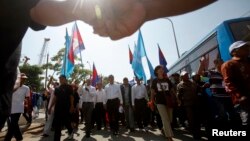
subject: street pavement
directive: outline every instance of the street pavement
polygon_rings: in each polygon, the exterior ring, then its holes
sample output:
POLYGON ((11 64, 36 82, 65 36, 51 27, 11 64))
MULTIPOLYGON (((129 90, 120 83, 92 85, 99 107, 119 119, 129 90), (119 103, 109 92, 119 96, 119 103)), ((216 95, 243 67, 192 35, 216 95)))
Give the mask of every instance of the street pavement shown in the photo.
MULTIPOLYGON (((84 128, 84 124, 80 124, 79 126, 79 130, 74 135, 74 140, 77 141, 130 141, 166 141, 166 138, 164 137, 159 129, 150 127, 148 132, 144 131, 135 130, 135 132, 128 132, 130 131, 125 128, 126 127, 120 126, 120 133, 118 136, 114 136, 108 129, 103 129, 98 131, 95 129, 93 130, 90 138, 88 138, 84 137, 85 133, 83 129, 84 128)), ((41 110, 39 116, 39 117, 33 120, 31 126, 27 127, 23 118, 23 117, 20 118, 20 122, 19 122, 21 130, 23 131, 23 141, 53 141, 53 137, 54 133, 52 130, 49 134, 49 137, 42 137, 43 129, 45 121, 45 116, 41 110)), ((193 139, 190 133, 183 129, 175 129, 174 132, 174 141, 193 141, 193 139)), ((3 141, 5 135, 7 131, 7 127, 4 127, 2 131, 1 133, 0 131, 0 141, 3 141)), ((63 141, 67 141, 68 133, 67 135, 66 130, 63 130, 62 133, 61 140, 63 141)), ((208 140, 204 137, 203 136, 201 140, 208 140)), ((11 141, 15 141, 14 137, 11 141)))

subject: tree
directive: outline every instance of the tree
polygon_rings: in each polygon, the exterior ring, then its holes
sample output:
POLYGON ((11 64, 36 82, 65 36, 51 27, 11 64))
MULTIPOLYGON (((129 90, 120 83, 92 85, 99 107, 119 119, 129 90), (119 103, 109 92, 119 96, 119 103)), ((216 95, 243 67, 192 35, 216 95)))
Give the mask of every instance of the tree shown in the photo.
POLYGON ((37 89, 35 90, 41 91, 43 88, 43 84, 41 83, 44 78, 43 77, 39 77, 43 74, 43 69, 40 67, 36 65, 32 65, 26 64, 27 65, 19 66, 19 68, 21 73, 25 73, 27 76, 28 77, 26 83, 27 86, 35 87, 37 89))
MULTIPOLYGON (((72 75, 71 73, 71 77, 68 80, 69 83, 76 82, 80 82, 86 79, 86 77, 92 74, 92 71, 88 69, 84 69, 84 66, 81 62, 80 58, 76 56, 75 61, 74 69, 72 75)), ((47 65, 46 64, 42 66, 45 70, 47 66, 48 67, 48 69, 53 71, 53 72, 52 76, 55 77, 54 74, 58 75, 57 76, 61 74, 61 70, 63 62, 64 55, 65 49, 66 48, 61 48, 56 55, 52 57, 50 63, 47 65)), ((49 80, 48 78, 47 80, 49 80)))

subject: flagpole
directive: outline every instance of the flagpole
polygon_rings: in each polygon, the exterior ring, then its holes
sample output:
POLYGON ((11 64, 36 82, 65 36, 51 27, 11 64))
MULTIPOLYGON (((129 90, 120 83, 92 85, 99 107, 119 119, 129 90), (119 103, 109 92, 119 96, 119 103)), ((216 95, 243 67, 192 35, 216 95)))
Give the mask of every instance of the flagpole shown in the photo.
POLYGON ((80 53, 81 63, 82 69, 84 69, 84 65, 83 64, 81 50, 80 53))

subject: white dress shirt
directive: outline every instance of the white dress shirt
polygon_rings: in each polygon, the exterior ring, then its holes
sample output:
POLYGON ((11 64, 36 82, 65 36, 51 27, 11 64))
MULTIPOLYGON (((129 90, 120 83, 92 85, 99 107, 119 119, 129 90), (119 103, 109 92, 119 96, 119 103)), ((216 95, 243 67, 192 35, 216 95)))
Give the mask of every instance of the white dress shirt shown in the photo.
POLYGON ((88 86, 86 86, 82 87, 84 86, 79 87, 78 92, 78 93, 81 97, 82 102, 95 102, 96 91, 95 87, 94 87, 90 85, 88 86), (88 91, 86 89, 87 87, 88 91))
MULTIPOLYGON (((116 84, 110 84, 110 83, 105 86, 105 91, 107 100, 112 99, 119 98, 120 102, 121 105, 123 103, 122 99, 121 88, 120 90, 120 85, 116 84)), ((105 103, 106 105, 106 102, 105 103)))
POLYGON ((101 103, 105 104, 106 98, 105 90, 103 89, 99 90, 97 90, 96 93, 96 101, 94 102, 98 103, 103 102, 101 103))
POLYGON ((11 112, 12 114, 17 113, 24 113, 24 103, 25 97, 29 97, 30 95, 30 90, 28 86, 24 85, 21 86, 13 93, 12 98, 12 103, 11 112))
POLYGON ((132 87, 132 94, 131 99, 132 97, 132 104, 134 107, 134 100, 136 99, 140 99, 145 98, 147 101, 148 99, 147 91, 145 85, 141 84, 140 85, 136 84, 132 87))

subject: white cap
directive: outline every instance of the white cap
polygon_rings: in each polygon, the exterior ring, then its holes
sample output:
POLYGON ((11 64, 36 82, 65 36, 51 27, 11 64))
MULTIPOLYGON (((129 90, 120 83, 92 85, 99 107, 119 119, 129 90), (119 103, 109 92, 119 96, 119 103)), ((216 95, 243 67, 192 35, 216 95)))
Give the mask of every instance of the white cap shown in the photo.
POLYGON ((197 73, 196 72, 192 72, 191 77, 192 75, 192 77, 197 75, 197 73))
POLYGON ((229 49, 230 55, 233 51, 233 50, 241 47, 245 45, 250 45, 250 42, 241 41, 238 41, 234 42, 234 43, 230 45, 229 49))
POLYGON ((185 75, 189 73, 186 71, 182 71, 180 75, 180 76, 184 76, 185 75))

